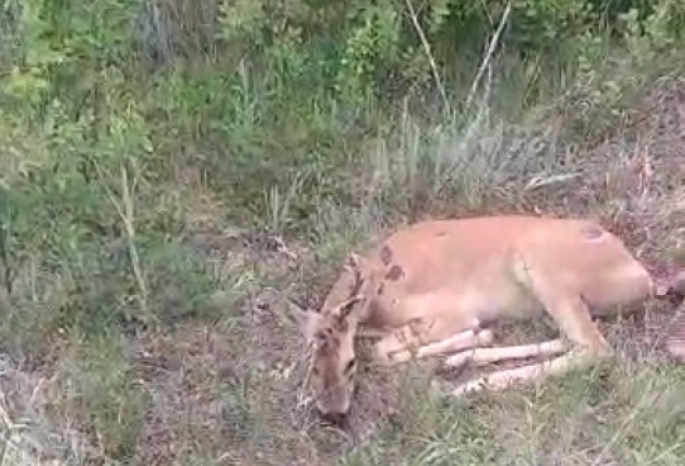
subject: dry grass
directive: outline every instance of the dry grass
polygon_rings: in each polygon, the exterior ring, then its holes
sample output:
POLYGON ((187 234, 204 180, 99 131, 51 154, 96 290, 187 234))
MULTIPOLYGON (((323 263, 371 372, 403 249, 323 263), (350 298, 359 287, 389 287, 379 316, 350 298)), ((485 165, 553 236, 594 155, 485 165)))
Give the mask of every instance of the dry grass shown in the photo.
MULTIPOLYGON (((546 383, 502 394, 482 394, 460 401, 446 399, 430 388, 435 368, 426 363, 393 370, 366 366, 354 410, 351 435, 319 424, 300 403, 304 360, 300 337, 288 313, 285 296, 314 303, 321 298, 337 272, 340 260, 350 247, 360 247, 401 223, 430 215, 472 215, 483 212, 526 211, 595 217, 626 238, 631 248, 649 264, 663 263, 666 268, 682 263, 685 244, 685 154, 681 147, 685 132, 685 82, 669 79, 653 84, 604 142, 590 144, 574 143, 563 108, 548 109, 538 120, 514 126, 493 122, 485 113, 457 133, 444 131, 431 140, 406 118, 399 140, 374 142, 357 178, 349 180, 362 188, 357 209, 328 204, 320 205, 310 240, 285 239, 238 229, 221 221, 224 205, 191 173, 182 174, 198 183, 184 202, 189 245, 203 254, 218 286, 212 304, 221 310, 207 319, 150 329, 138 335, 62 347, 55 343, 55 358, 39 368, 2 366, 2 379, 16 433, 26 418, 29 432, 19 442, 41 446, 45 458, 54 458, 55 463, 5 459, 2 464, 100 464, 113 455, 130 458, 127 464, 164 465, 372 465, 681 465, 685 460, 685 369, 665 359, 659 344, 672 309, 649 304, 643 317, 603 325, 618 352, 613 363, 546 383)), ((509 338, 537 340, 550 329, 534 327, 513 329, 509 338)), ((287 211, 288 196, 272 195, 275 229, 287 211)))

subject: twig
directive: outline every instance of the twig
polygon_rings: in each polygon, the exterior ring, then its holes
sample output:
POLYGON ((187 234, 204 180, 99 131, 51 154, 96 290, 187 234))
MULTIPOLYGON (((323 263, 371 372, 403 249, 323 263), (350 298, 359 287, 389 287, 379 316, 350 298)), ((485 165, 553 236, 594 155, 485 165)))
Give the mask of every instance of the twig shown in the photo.
POLYGON ((110 201, 120 216, 126 235, 129 256, 133 273, 139 289, 138 301, 143 315, 146 320, 149 316, 147 306, 148 292, 135 242, 134 214, 134 205, 130 190, 127 170, 122 162, 120 169, 122 196, 121 204, 116 198, 109 187, 105 184, 103 175, 98 163, 94 163, 96 169, 102 181, 102 185, 110 201))
POLYGON ((473 82, 465 104, 465 108, 467 111, 470 107, 483 75, 490 63, 496 47, 499 42, 500 37, 505 25, 507 22, 511 12, 511 1, 507 3, 507 4, 497 29, 490 42, 488 49, 475 78, 473 82))
MULTIPOLYGON (((5 201, 6 207, 5 211, 0 216, 0 270, 2 270, 2 277, 5 293, 0 294, 0 305, 5 297, 9 299, 13 292, 12 288, 14 276, 10 256, 12 234, 11 233, 11 218, 9 202, 8 200, 5 201), (5 214, 7 214, 5 219, 5 214)), ((3 192, 2 195, 4 198, 8 194, 3 192)), ((0 189, 5 190, 1 185, 0 189)))
POLYGON ((406 0, 406 2, 411 18, 413 24, 420 39, 430 65, 437 85, 447 111, 451 116, 452 111, 441 79, 437 67, 436 63, 431 51, 429 43, 418 21, 417 15, 411 2, 411 0, 406 0))
POLYGON ((127 170, 122 162, 120 168, 121 176, 122 194, 125 215, 121 217, 127 234, 127 239, 132 268, 140 291, 140 303, 142 312, 147 316, 147 304, 148 292, 140 264, 140 260, 135 243, 135 231, 133 222, 135 217, 133 200, 130 193, 129 188, 127 170))

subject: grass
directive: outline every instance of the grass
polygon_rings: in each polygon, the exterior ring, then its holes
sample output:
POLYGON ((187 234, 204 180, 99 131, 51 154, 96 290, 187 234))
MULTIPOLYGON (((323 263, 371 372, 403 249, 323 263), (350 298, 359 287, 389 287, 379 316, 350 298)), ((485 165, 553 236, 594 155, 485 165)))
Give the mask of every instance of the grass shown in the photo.
MULTIPOLYGON (((684 81, 677 79, 683 64, 668 59, 640 69, 620 63, 573 77, 564 70, 546 75, 539 64, 517 64, 498 59, 470 113, 460 116, 436 110, 444 95, 397 102, 393 113, 365 101, 350 110, 319 89, 262 82, 260 71, 243 63, 233 73, 196 62, 193 68, 175 64, 136 89, 115 72, 101 72, 78 96, 64 93, 43 109, 41 125, 29 121, 27 108, 9 98, 0 127, 0 221, 0 311, 2 410, 8 442, 2 464, 278 465, 681 465, 685 459, 685 413, 682 406, 685 368, 667 360, 658 345, 671 311, 650 303, 644 318, 605 324, 604 329, 618 351, 613 363, 509 392, 449 400, 431 389, 435 373, 427 363, 392 370, 366 365, 349 435, 318 424, 300 404, 305 354, 285 297, 313 305, 320 303, 348 251, 360 249, 401 225, 424 218, 510 212, 592 216, 620 234, 647 264, 682 265, 685 248, 684 160, 681 150, 684 81), (77 101, 103 93, 101 114, 75 109, 77 101), (87 136, 98 124, 104 128, 97 138, 87 136)), ((536 341, 549 329, 525 327, 513 329, 509 339, 536 341)), ((193 3, 183 2, 188 16, 208 13, 193 3)), ((160 29, 171 2, 160 2, 160 29)), ((156 44, 170 54, 176 43, 156 44)), ((54 89, 68 88, 59 75, 54 89)))

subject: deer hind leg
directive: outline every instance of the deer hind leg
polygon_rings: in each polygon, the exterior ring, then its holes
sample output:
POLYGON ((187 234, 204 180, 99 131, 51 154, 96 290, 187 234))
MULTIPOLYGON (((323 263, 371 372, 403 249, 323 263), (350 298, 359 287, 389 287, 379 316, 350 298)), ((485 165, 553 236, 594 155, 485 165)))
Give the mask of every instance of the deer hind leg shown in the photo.
POLYGON ((565 354, 547 361, 517 368, 499 371, 462 384, 453 389, 451 394, 455 396, 461 396, 465 394, 480 391, 484 389, 497 390, 506 390, 522 382, 529 382, 543 379, 552 376, 563 375, 575 369, 583 368, 592 364, 596 360, 591 354, 575 347, 565 354))
POLYGON ((570 345, 561 339, 556 339, 549 341, 535 344, 488 348, 476 348, 453 355, 445 360, 445 365, 451 367, 460 367, 468 364, 476 367, 498 362, 515 359, 522 359, 534 357, 551 357, 570 350, 570 345))
MULTIPOLYGON (((544 362, 529 365, 518 368, 498 371, 465 383, 455 388, 451 393, 457 396, 470 392, 484 389, 505 390, 520 382, 528 382, 565 374, 573 370, 587 367, 598 361, 611 355, 612 351, 607 341, 593 322, 587 305, 579 294, 565 292, 565 287, 556 285, 550 278, 553 274, 546 276, 528 276, 532 290, 569 340, 573 347, 570 351, 563 355, 544 362)), ((553 341, 547 349, 559 349, 553 341)))

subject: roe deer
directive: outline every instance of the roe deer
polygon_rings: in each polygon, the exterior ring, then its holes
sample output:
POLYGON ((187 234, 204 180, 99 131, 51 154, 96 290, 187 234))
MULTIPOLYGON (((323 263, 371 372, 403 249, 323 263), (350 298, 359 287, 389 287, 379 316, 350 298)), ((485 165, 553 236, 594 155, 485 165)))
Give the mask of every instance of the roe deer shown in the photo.
POLYGON ((396 364, 414 358, 451 354, 445 361, 447 365, 475 364, 535 356, 551 357, 549 361, 496 372, 461 385, 452 391, 456 395, 483 388, 505 389, 516 382, 538 379, 550 374, 562 374, 574 368, 583 367, 612 354, 612 350, 591 318, 620 313, 621 309, 653 296, 679 296, 685 293, 685 273, 659 285, 642 264, 631 255, 621 240, 598 224, 588 220, 513 215, 450 220, 434 220, 413 224, 391 235, 367 255, 350 254, 349 262, 332 288, 319 312, 298 309, 298 321, 307 343, 314 348, 308 377, 319 414, 330 419, 341 420, 349 410, 356 370, 354 340, 360 324, 381 339, 374 345, 374 359, 385 364, 396 364), (541 317, 548 313, 561 330, 562 338, 535 345, 484 348, 493 341, 492 331, 482 326, 499 318, 530 319, 541 317))

